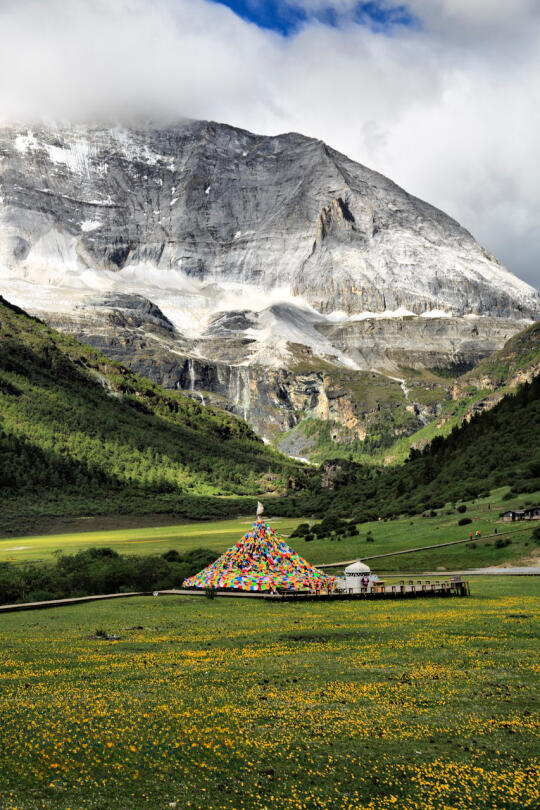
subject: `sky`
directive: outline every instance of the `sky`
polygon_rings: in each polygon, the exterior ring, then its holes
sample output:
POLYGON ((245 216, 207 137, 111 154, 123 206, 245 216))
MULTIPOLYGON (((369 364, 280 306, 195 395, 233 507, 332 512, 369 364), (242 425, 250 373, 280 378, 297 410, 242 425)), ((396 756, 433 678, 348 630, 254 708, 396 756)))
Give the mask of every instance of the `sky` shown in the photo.
POLYGON ((173 122, 184 117, 212 119, 266 134, 295 131, 319 138, 358 161, 389 176, 407 190, 450 213, 513 272, 540 288, 540 0, 210 0, 0 0, 0 121, 35 122, 173 122))

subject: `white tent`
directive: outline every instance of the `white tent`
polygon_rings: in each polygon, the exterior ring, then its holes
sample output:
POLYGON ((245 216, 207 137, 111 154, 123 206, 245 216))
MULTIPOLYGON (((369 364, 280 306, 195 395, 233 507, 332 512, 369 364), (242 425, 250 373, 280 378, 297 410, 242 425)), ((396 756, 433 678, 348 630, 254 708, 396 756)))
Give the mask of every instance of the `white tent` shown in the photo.
POLYGON ((361 561, 357 561, 346 568, 344 573, 345 579, 345 586, 347 591, 360 592, 362 587, 363 587, 367 584, 370 586, 378 577, 372 574, 370 567, 361 561))

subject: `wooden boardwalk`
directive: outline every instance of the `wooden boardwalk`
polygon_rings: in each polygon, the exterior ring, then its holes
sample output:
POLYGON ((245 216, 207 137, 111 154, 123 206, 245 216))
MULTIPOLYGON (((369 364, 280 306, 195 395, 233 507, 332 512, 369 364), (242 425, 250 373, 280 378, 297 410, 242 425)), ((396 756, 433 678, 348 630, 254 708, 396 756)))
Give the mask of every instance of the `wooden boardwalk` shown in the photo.
MULTIPOLYGON (((405 580, 394 585, 365 588, 359 593, 336 592, 332 593, 304 593, 294 592, 271 594, 273 593, 218 590, 213 591, 213 598, 230 598, 261 599, 274 602, 304 601, 367 600, 415 598, 422 597, 439 597, 466 596, 470 595, 469 583, 465 581, 422 581, 405 580)), ((147 596, 155 597, 173 595, 203 597, 207 595, 203 589, 172 589, 170 590, 107 594, 25 603, 18 603, 0 606, 0 616, 4 613, 52 608, 73 606, 78 604, 108 600, 147 596)))
POLYGON ((360 593, 355 593, 340 591, 329 593, 308 594, 302 593, 286 593, 274 595, 260 595, 264 598, 280 601, 322 600, 326 601, 347 600, 361 601, 366 600, 410 599, 430 597, 463 597, 470 596, 470 589, 468 581, 411 581, 407 580, 397 584, 363 588, 360 593))

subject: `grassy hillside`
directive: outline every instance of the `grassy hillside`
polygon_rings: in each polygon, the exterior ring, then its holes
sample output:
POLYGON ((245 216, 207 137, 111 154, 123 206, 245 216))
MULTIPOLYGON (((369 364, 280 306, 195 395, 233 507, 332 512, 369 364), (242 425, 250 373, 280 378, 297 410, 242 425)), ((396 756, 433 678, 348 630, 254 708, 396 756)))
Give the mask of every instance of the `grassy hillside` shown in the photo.
POLYGON ((530 381, 540 374, 540 320, 509 340, 501 350, 486 358, 471 370, 455 379, 451 393, 436 419, 412 434, 396 441, 387 449, 374 455, 371 459, 375 462, 393 463, 405 461, 412 448, 422 448, 436 437, 449 435, 453 428, 460 425, 475 414, 491 409, 507 394, 512 393, 523 382, 530 381))
POLYGON ((537 374, 540 370, 540 320, 511 338, 500 351, 483 360, 470 371, 461 377, 460 381, 465 385, 492 390, 508 385, 513 378, 526 373, 532 368, 536 369, 537 374))
POLYGON ((171 511, 181 515, 206 517, 237 513, 243 504, 237 497, 286 492, 290 477, 302 479, 299 465, 265 446, 245 423, 218 409, 204 408, 191 399, 142 379, 93 349, 59 333, 0 299, 0 493, 4 523, 18 516, 23 502, 25 512, 75 512, 171 511))

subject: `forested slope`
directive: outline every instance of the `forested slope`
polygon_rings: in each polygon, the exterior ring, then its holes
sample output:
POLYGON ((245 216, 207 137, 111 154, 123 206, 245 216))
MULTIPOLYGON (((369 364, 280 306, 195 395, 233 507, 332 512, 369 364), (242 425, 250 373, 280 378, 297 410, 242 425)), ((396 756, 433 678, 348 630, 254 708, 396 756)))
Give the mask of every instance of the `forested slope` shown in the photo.
POLYGON ((286 491, 291 476, 300 480, 303 474, 298 464, 265 446, 245 423, 219 409, 205 408, 194 400, 142 379, 97 351, 59 333, 0 299, 0 492, 4 507, 23 496, 28 509, 32 503, 57 502, 70 512, 67 499, 74 499, 77 509, 104 510, 143 508, 147 511, 168 509, 190 516, 218 515, 238 511, 239 504, 232 505, 222 497, 249 496, 286 491))

